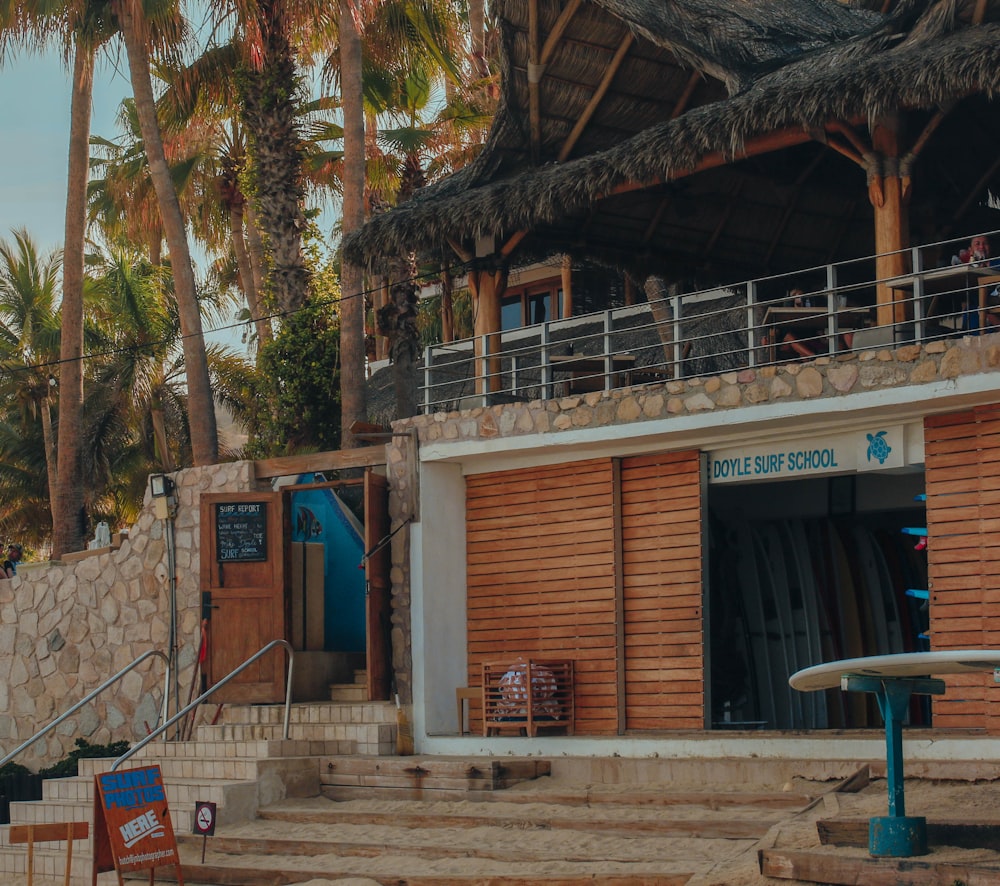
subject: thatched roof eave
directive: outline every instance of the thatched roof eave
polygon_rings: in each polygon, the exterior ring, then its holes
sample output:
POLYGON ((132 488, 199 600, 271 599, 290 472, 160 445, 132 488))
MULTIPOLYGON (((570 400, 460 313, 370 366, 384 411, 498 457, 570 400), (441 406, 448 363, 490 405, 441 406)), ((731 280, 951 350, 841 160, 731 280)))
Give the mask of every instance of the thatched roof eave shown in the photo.
POLYGON ((1000 89, 1000 23, 989 23, 924 42, 911 41, 887 47, 884 36, 860 40, 811 55, 759 79, 746 91, 654 126, 608 150, 561 164, 553 163, 462 191, 460 178, 435 194, 419 197, 371 221, 344 242, 347 259, 374 269, 379 267, 386 256, 403 251, 439 251, 449 241, 464 243, 485 235, 504 237, 575 215, 624 185, 664 182, 696 168, 710 154, 738 158, 749 141, 781 131, 813 132, 836 120, 874 119, 898 110, 929 109, 950 104, 974 93, 993 98, 1000 89))

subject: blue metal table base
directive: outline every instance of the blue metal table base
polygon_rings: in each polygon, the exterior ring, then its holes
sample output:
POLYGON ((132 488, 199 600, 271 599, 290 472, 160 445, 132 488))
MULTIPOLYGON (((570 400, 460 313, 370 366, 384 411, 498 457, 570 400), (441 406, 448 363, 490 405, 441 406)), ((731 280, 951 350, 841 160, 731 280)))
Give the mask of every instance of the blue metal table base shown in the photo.
POLYGON ((858 691, 874 693, 885 724, 888 804, 888 816, 871 818, 869 824, 869 853, 877 857, 906 857, 928 854, 926 818, 906 815, 904 789, 902 728, 912 694, 942 695, 945 691, 944 680, 932 678, 887 678, 846 675, 840 680, 843 691, 858 691))

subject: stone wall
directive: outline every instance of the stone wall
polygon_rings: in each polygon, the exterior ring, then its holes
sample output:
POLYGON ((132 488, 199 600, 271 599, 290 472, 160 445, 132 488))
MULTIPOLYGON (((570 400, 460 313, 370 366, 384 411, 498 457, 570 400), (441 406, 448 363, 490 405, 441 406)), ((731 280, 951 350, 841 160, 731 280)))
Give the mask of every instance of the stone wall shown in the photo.
MULTIPOLYGON (((157 649, 169 655, 170 615, 170 580, 167 551, 167 522, 155 518, 148 495, 138 520, 118 546, 68 555, 64 561, 20 564, 17 577, 0 581, 0 748, 5 755, 147 650, 157 649)), ((77 737, 97 745, 119 740, 136 741, 157 724, 163 696, 164 666, 159 658, 151 657, 15 759, 32 769, 58 761, 74 749, 77 737)), ((202 493, 245 491, 251 489, 251 462, 239 462, 181 471, 174 475, 178 505, 174 524, 179 672, 176 679, 185 703, 200 640, 199 537, 199 500, 202 493)))
MULTIPOLYGON (((394 433, 414 433, 420 442, 445 445, 449 442, 498 439, 530 435, 557 435, 563 431, 634 423, 707 412, 719 413, 721 423, 725 410, 784 401, 803 401, 848 396, 854 393, 897 388, 998 370, 1000 366, 1000 333, 851 353, 801 362, 730 371, 718 375, 663 382, 551 399, 503 404, 460 411, 417 416, 393 423, 394 433)), ((409 549, 407 528, 395 536, 392 547, 394 664, 401 695, 408 701, 411 681, 409 549)), ((410 478, 417 476, 417 450, 409 436, 396 436, 386 449, 390 482, 390 514, 394 529, 419 508, 418 490, 410 478)))

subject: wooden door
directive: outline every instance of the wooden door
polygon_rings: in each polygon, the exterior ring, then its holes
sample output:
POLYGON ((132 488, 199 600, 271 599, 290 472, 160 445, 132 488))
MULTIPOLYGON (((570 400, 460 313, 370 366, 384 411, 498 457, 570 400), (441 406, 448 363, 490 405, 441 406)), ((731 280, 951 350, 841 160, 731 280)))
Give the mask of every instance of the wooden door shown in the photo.
POLYGON ((367 688, 369 700, 389 700, 392 680, 391 639, 391 589, 390 576, 391 562, 389 537, 390 527, 386 478, 369 470, 365 475, 365 551, 369 554, 365 561, 366 595, 366 628, 367 688))
MULTIPOLYGON (((281 492, 204 494, 200 504, 201 536, 201 586, 205 614, 209 619, 209 651, 205 665, 208 684, 212 686, 274 639, 288 639, 287 546, 287 509, 281 492)), ((287 652, 281 647, 274 648, 210 697, 214 703, 267 703, 284 701, 287 652)))

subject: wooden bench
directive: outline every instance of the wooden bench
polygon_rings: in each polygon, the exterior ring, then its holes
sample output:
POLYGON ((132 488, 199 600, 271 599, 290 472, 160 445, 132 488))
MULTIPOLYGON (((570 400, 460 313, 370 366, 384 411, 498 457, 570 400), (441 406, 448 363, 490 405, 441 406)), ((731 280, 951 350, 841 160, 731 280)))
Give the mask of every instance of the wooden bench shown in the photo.
POLYGON ((66 864, 64 878, 65 886, 70 885, 73 848, 73 841, 87 838, 89 834, 89 824, 85 821, 51 823, 11 826, 9 830, 9 844, 27 843, 27 886, 32 886, 34 870, 34 843, 39 842, 66 842, 66 864))
POLYGON ((483 735, 498 735, 504 730, 516 729, 519 734, 535 737, 541 729, 557 729, 570 736, 574 730, 574 664, 572 660, 518 659, 482 663, 483 735))

